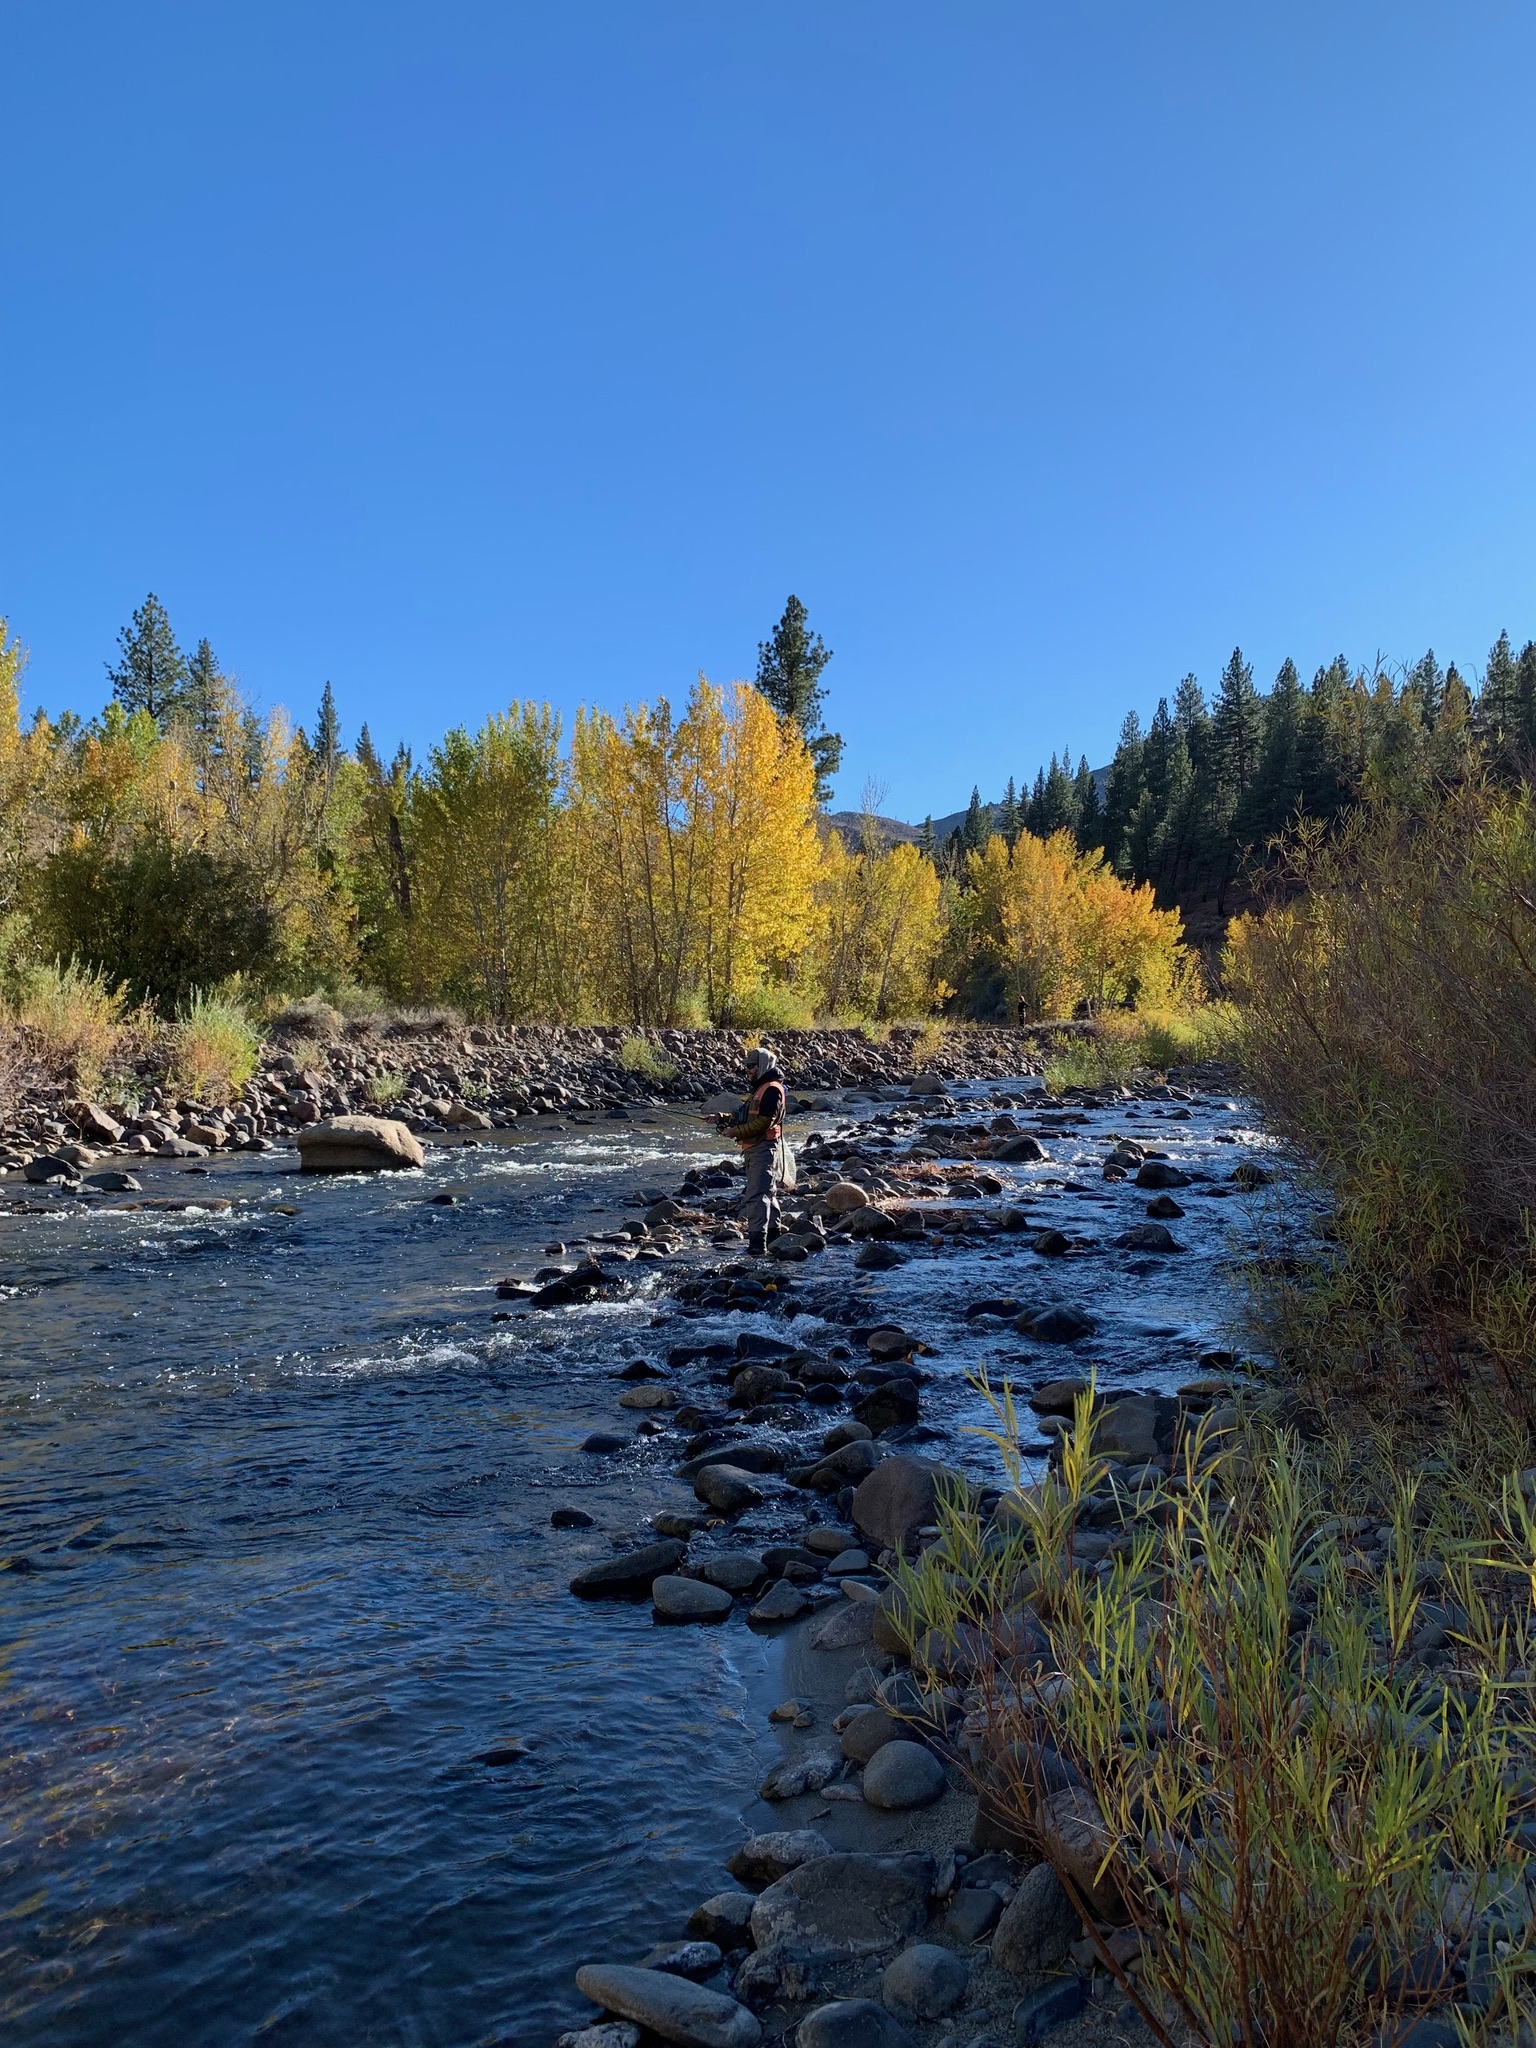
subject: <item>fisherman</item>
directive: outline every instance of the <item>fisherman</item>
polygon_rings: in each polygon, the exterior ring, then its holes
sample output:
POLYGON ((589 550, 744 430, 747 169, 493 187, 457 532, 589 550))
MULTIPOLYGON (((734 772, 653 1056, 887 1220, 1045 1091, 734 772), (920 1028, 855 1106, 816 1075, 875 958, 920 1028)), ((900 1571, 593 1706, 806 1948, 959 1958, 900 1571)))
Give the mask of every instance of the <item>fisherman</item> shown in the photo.
POLYGON ((746 1052, 749 1092, 738 1113, 725 1113, 719 1120, 720 1129, 733 1137, 745 1156, 746 1178, 742 1211, 748 1227, 748 1249, 754 1255, 764 1255, 770 1242, 779 1235, 778 1188, 786 1173, 783 1125, 787 1109, 787 1088, 776 1056, 768 1046, 761 1045, 746 1052))

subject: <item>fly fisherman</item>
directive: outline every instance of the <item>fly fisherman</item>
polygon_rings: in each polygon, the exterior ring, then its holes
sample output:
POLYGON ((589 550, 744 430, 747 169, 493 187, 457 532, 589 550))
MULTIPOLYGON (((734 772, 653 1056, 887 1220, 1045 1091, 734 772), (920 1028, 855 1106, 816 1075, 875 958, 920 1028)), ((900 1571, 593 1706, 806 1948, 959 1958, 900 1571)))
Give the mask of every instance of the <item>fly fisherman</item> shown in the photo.
POLYGON ((745 1056, 750 1090, 738 1113, 721 1116, 719 1128, 733 1137, 745 1156, 746 1178, 742 1211, 749 1228, 748 1249, 754 1255, 764 1254, 770 1241, 779 1235, 778 1188, 787 1175, 783 1124, 787 1109, 787 1087, 775 1054, 765 1045, 749 1050, 745 1056))

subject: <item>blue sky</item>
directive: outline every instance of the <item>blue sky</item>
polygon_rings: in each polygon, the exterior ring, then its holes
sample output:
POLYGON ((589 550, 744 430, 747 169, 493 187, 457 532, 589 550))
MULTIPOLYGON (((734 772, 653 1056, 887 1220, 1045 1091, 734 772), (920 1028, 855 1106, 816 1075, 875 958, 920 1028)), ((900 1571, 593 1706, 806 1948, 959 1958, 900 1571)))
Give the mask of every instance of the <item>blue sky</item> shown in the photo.
POLYGON ((610 706, 744 673, 791 589, 833 646, 830 713, 848 741, 841 801, 875 778, 898 814, 943 813, 1064 745, 1106 759, 1121 717, 1195 670, 1209 686, 1238 641, 1266 683, 1282 659, 1410 659, 1428 645, 1475 666, 1497 630, 1536 634, 1536 152, 1529 137, 1536 13, 1529 5, 1225 5, 591 4, 25 5, 3 0, 0 268, 0 608, 31 650, 30 700, 95 710, 118 626, 152 586, 188 643, 202 633, 260 697, 306 718, 329 677, 345 727, 417 746, 520 695, 610 706))

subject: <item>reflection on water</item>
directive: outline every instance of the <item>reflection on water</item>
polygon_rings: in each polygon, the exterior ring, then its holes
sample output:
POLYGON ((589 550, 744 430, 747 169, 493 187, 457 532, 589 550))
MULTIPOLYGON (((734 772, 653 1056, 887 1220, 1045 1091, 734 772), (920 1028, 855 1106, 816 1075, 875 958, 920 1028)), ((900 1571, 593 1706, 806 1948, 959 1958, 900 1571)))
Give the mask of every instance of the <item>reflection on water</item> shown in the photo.
MULTIPOLYGON (((762 1730, 775 1653, 736 1620, 720 1630, 658 1630, 645 1608, 581 1606, 565 1594, 567 1578, 677 1491, 665 1441, 596 1461, 575 1446, 615 1418, 613 1371, 642 1346, 657 1354, 655 1276, 628 1302, 491 1324, 493 1281, 549 1243, 613 1224, 611 1203, 631 1187, 674 1182, 678 1150, 707 1142, 682 1119, 434 1154, 424 1178, 303 1182, 272 1160, 225 1162, 204 1178, 166 1169, 153 1187, 231 1199, 227 1213, 82 1213, 1 1218, 10 1298, 0 1301, 0 1550, 32 1565, 0 1574, 0 1803, 0 2016, 29 2044, 293 2044, 547 2042, 583 2008, 570 1979, 584 1955, 636 1956, 718 1885, 746 1797, 771 1749, 762 1730), (548 1528, 551 1507, 578 1496, 601 1526, 573 1534, 548 1528), (517 1742, 527 1756, 495 1768, 476 1759, 517 1742)), ((1167 1382, 1220 1333, 1227 1304, 1218 1267, 1231 1210, 1211 1198, 1178 1230, 1192 1250, 1143 1273, 1111 1253, 1043 1276, 1097 1314, 1104 1367, 1167 1382)), ((989 1346, 962 1318, 967 1300, 1041 1278, 1013 1243, 884 1274, 867 1292, 937 1343, 928 1413, 948 1429, 975 1411, 962 1374, 989 1346)), ((1036 1195, 1098 1231, 1141 1212, 1088 1183, 1036 1195)), ((1226 1169, 1231 1111, 1216 1108, 1167 1134, 1226 1169)), ((1058 1163, 1016 1175, 1040 1182, 1115 1118, 1052 1144, 1058 1163)), ((814 1298, 849 1254, 837 1251, 799 1283, 814 1298)))

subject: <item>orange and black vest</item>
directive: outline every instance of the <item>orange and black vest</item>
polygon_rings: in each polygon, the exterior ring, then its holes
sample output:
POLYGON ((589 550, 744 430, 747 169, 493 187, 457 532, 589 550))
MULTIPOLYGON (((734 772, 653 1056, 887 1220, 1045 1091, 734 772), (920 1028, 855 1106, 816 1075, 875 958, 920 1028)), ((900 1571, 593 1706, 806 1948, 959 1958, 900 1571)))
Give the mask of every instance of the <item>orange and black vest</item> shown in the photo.
POLYGON ((771 1120, 768 1128, 761 1137, 746 1141, 753 1145, 760 1143, 777 1143, 782 1136, 782 1122, 787 1106, 787 1093, 783 1082, 777 1078, 770 1078, 756 1088, 748 1099, 749 1117, 768 1115, 771 1120), (770 1108, 768 1100, 771 1094, 777 1098, 770 1108))

